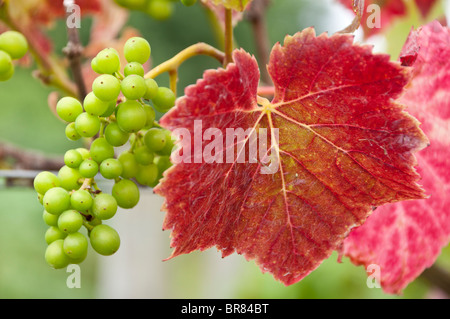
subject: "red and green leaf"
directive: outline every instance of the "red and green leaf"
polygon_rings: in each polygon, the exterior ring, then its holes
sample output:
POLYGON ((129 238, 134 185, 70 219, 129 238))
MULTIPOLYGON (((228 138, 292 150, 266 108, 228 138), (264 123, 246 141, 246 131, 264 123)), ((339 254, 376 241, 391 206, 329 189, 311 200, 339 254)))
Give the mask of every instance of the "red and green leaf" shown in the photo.
MULTIPOLYGON (((183 154, 185 160, 169 169, 154 191, 165 197, 164 208, 167 212, 163 228, 172 231, 172 257, 198 250, 203 250, 216 246, 224 257, 235 252, 255 261, 264 272, 269 271, 277 279, 288 285, 299 281, 317 267, 339 247, 352 228, 361 225, 371 213, 373 208, 386 203, 425 197, 424 192, 417 182, 419 177, 414 168, 416 161, 414 153, 425 147, 428 141, 418 126, 418 122, 393 101, 399 97, 409 80, 408 69, 389 61, 388 55, 372 54, 371 47, 354 45, 351 35, 341 34, 316 36, 313 29, 309 28, 285 39, 284 46, 278 44, 273 48, 268 69, 275 86, 275 97, 270 103, 257 98, 259 74, 256 60, 242 50, 234 52, 234 63, 229 64, 226 69, 208 70, 197 84, 187 87, 184 96, 178 100, 175 107, 160 120, 161 125, 169 129, 186 128, 193 137, 179 142, 183 149, 195 150, 195 121, 202 120, 201 134, 210 128, 217 128, 226 136, 227 129, 251 129, 257 132, 268 130, 271 157, 276 159, 278 170, 273 174, 261 174, 262 161, 254 163, 247 156, 244 164, 236 160, 225 163, 225 155, 221 154, 224 163, 194 163, 198 153, 183 154), (279 130, 279 141, 274 138, 275 129, 279 130)), ((234 154, 241 154, 249 144, 248 139, 233 146, 234 154)), ((201 140, 201 152, 212 142, 201 140)))

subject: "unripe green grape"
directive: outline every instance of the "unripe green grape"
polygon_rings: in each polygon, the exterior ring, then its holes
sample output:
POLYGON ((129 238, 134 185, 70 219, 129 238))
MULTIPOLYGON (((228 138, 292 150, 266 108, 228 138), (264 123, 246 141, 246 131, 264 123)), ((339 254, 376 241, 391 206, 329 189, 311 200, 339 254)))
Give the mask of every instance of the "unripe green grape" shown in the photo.
POLYGON ((77 150, 82 156, 83 160, 89 159, 90 158, 90 154, 89 150, 83 147, 79 147, 81 148, 76 148, 76 152, 77 150))
POLYGON ((88 245, 88 241, 87 239, 82 233, 78 232, 73 232, 68 235, 64 240, 63 247, 64 253, 72 259, 72 258, 76 260, 82 258, 87 255, 88 245))
POLYGON ((135 158, 137 163, 143 165, 148 165, 152 163, 153 163, 154 155, 155 154, 151 151, 144 145, 144 146, 137 147, 134 151, 135 158))
POLYGON ((120 69, 120 61, 119 56, 116 51, 115 49, 107 48, 99 52, 96 57, 96 68, 101 72, 99 73, 108 74, 114 74, 114 73, 119 71, 120 69))
POLYGON ((15 70, 14 65, 11 65, 11 66, 7 71, 0 73, 0 82, 6 81, 12 78, 15 72, 15 70))
POLYGON ((81 212, 85 212, 89 210, 93 204, 93 200, 91 195, 88 190, 82 189, 80 189, 72 193, 71 198, 71 204, 72 208, 76 210, 81 212))
POLYGON ((150 45, 147 40, 141 37, 132 37, 126 41, 123 51, 127 62, 137 62, 143 65, 150 57, 151 53, 151 49, 150 45))
POLYGON ((106 220, 111 218, 116 214, 118 206, 117 203, 116 199, 111 195, 109 194, 103 193, 98 195, 94 198, 92 212, 95 217, 101 220, 106 220))
POLYGON ((112 115, 115 111, 116 107, 116 100, 114 100, 108 103, 108 107, 106 111, 102 114, 101 113, 100 117, 108 117, 112 115))
POLYGON ((156 110, 162 113, 166 112, 175 105, 176 96, 172 90, 166 87, 158 87, 158 90, 156 96, 152 98, 153 103, 156 110))
POLYGON ((146 122, 145 129, 149 129, 149 128, 153 127, 156 116, 154 109, 150 106, 148 105, 144 105, 144 109, 146 113, 147 117, 146 122))
POLYGON ((129 133, 136 132, 140 130, 145 126, 147 119, 147 115, 142 105, 136 101, 130 100, 119 104, 116 117, 117 123, 122 130, 129 133))
POLYGON ((61 184, 59 178, 54 174, 50 172, 46 171, 41 171, 43 172, 38 173, 34 179, 33 184, 35 189, 37 193, 44 195, 49 189, 60 186, 61 184))
POLYGON ((28 43, 24 35, 19 32, 15 31, 6 31, 0 35, 0 49, 8 53, 12 59, 19 59, 23 57, 27 53, 28 49, 28 43))
POLYGON ((10 56, 7 52, 0 50, 0 74, 9 72, 12 67, 13 69, 13 65, 12 60, 10 56))
POLYGON ((175 141, 170 131, 168 130, 164 130, 164 131, 166 135, 166 141, 165 145, 162 149, 155 152, 156 153, 159 155, 171 155, 172 151, 173 152, 175 145, 175 141))
POLYGON ((98 66, 98 62, 96 57, 94 57, 91 61, 91 67, 94 72, 98 74, 102 74, 102 73, 99 68, 98 66))
POLYGON ((167 140, 167 137, 164 131, 164 130, 156 128, 152 128, 147 131, 147 132, 144 137, 144 142, 148 149, 152 151, 158 151, 164 148, 166 144, 167 140))
POLYGON ((71 233, 77 232, 81 227, 83 223, 83 218, 81 214, 75 210, 66 210, 59 216, 58 221, 58 227, 62 232, 70 234, 71 233))
POLYGON ((90 152, 92 159, 98 163, 99 164, 103 161, 109 158, 113 158, 115 153, 114 152, 114 147, 110 144, 108 143, 104 137, 100 137, 93 141, 90 148, 90 152))
POLYGON ((170 160, 170 156, 156 156, 154 162, 157 166, 158 167, 158 171, 162 174, 162 173, 173 165, 171 161, 170 160))
POLYGON ((104 135, 109 144, 113 146, 121 146, 125 144, 128 141, 130 133, 128 133, 122 130, 116 122, 111 122, 111 123, 107 125, 104 135))
POLYGON ((117 159, 113 158, 110 158, 103 161, 102 162, 100 166, 100 172, 103 177, 107 179, 114 179, 118 177, 119 177, 123 170, 121 162, 117 159))
POLYGON ((147 10, 148 15, 157 20, 165 20, 169 18, 172 14, 174 10, 174 6, 171 2, 163 0, 151 0, 148 5, 147 10))
POLYGON ((57 103, 56 107, 56 111, 59 117, 63 120, 67 122, 74 122, 79 115, 83 112, 83 108, 81 103, 75 98, 66 96, 60 99, 57 103))
POLYGON ((88 114, 96 116, 100 116, 101 115, 107 111, 111 103, 100 100, 93 92, 89 92, 86 96, 83 102, 84 109, 88 114))
POLYGON ((98 117, 87 113, 83 112, 76 118, 75 123, 75 128, 79 135, 83 137, 91 137, 95 136, 98 132, 100 128, 101 123, 98 117))
POLYGON ((63 239, 68 235, 62 231, 56 226, 51 226, 46 230, 45 235, 45 240, 47 244, 50 244, 55 241, 61 239, 63 239))
POLYGON ((151 78, 147 78, 149 79, 145 79, 145 83, 147 88, 146 92, 144 95, 144 99, 150 100, 154 98, 157 95, 158 91, 158 86, 157 82, 153 79, 151 78))
POLYGON ((39 193, 37 193, 37 198, 40 204, 43 205, 43 199, 44 195, 39 193))
POLYGON ((67 138, 73 141, 75 141, 81 138, 81 137, 77 131, 74 122, 67 124, 66 128, 65 129, 65 134, 67 138))
POLYGON ((194 5, 197 1, 198 0, 181 0, 181 3, 186 6, 190 6, 194 5))
POLYGON ((58 269, 64 268, 69 265, 71 261, 70 257, 65 254, 63 247, 64 243, 64 239, 60 239, 53 241, 47 248, 45 254, 45 259, 48 264, 53 268, 58 269))
POLYGON ((98 164, 94 160, 86 159, 80 164, 79 168, 78 168, 81 175, 86 178, 91 178, 95 176, 98 172, 98 164))
POLYGON ((120 245, 120 239, 119 235, 116 230, 111 227, 107 225, 102 224, 94 227, 90 233, 90 239, 91 245, 95 251, 101 255, 108 256, 113 254, 119 249, 120 245))
POLYGON ((147 165, 139 165, 138 172, 136 176, 136 181, 142 185, 149 186, 151 185, 157 180, 158 176, 158 169, 156 164, 151 164, 147 165))
POLYGON ((122 172, 121 177, 128 179, 135 177, 137 173, 138 169, 138 164, 133 153, 128 152, 124 152, 119 155, 118 159, 122 164, 123 169, 122 172))
POLYGON ((75 190, 79 189, 82 183, 82 176, 77 169, 71 168, 66 165, 63 165, 58 172, 58 177, 61 183, 61 187, 69 191, 71 190, 75 190))
POLYGON ((96 97, 103 101, 108 102, 113 101, 111 100, 116 100, 120 93, 120 81, 115 77, 109 74, 102 74, 94 80, 92 86, 92 90, 96 97))
POLYGON ((126 77, 130 75, 138 75, 142 77, 144 76, 145 72, 144 68, 142 64, 138 62, 129 62, 124 68, 124 74, 126 77))
POLYGON ((77 151, 73 149, 66 151, 66 152, 64 156, 64 163, 69 167, 74 168, 78 168, 81 163, 83 160, 82 155, 77 151))
POLYGON ((131 74, 123 79, 121 83, 121 90, 123 94, 127 99, 132 100, 137 100, 143 97, 147 90, 147 85, 146 87, 145 81, 143 77, 139 75, 131 74))
POLYGON ((58 217, 60 216, 51 214, 44 210, 43 213, 43 219, 45 223, 49 226, 57 226, 58 217))
POLYGON ((132 208, 139 202, 140 195, 138 186, 132 181, 128 179, 123 179, 115 183, 112 189, 112 194, 116 200, 119 207, 127 209, 132 208))

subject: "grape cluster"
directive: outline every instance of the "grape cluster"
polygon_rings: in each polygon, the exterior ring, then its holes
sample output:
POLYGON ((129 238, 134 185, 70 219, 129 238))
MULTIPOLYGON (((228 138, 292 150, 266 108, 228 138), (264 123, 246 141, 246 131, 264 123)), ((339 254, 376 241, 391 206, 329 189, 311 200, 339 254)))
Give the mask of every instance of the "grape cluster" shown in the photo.
POLYGON ((13 61, 21 58, 27 53, 28 49, 28 43, 24 35, 19 32, 15 31, 6 31, 0 35, 0 81, 6 81, 10 79, 14 74, 15 69, 14 66, 13 61))
POLYGON ((195 4, 197 0, 114 0, 117 4, 121 6, 130 10, 135 10, 143 12, 147 14, 151 17, 157 20, 165 20, 169 18, 173 13, 175 7, 174 2, 180 1, 183 5, 187 6, 191 6, 195 4))
POLYGON ((71 140, 86 138, 91 139, 90 148, 69 149, 64 156, 64 165, 56 175, 47 171, 39 173, 34 180, 34 186, 44 210, 43 217, 45 222, 49 227, 44 237, 48 245, 45 255, 47 263, 54 268, 63 268, 69 264, 82 262, 86 256, 89 242, 94 250, 101 255, 111 255, 119 249, 120 239, 117 231, 102 222, 113 217, 119 207, 126 209, 132 208, 138 203, 140 196, 139 185, 154 187, 159 181, 164 171, 171 166, 170 157, 174 144, 170 131, 160 128, 155 118, 155 109, 163 113, 175 105, 175 94, 168 88, 161 86, 153 79, 145 79, 143 64, 149 59, 151 51, 149 43, 141 37, 132 37, 125 44, 123 50, 127 63, 120 73, 121 65, 118 52, 111 48, 104 49, 91 61, 92 69, 100 75, 92 83, 92 90, 85 98, 83 103, 72 97, 64 97, 57 102, 56 109, 58 116, 67 123, 65 134, 71 140), (114 183, 111 193, 102 192, 94 179, 99 175, 114 183), (117 157, 115 148, 125 146, 117 157), (80 233, 83 225, 87 230, 87 236, 80 233))

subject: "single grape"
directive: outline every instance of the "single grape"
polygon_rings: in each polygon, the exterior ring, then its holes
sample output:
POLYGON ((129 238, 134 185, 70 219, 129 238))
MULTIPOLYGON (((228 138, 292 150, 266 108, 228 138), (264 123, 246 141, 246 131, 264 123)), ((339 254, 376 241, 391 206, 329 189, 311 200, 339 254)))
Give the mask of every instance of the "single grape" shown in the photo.
POLYGON ((101 115, 107 111, 111 104, 110 102, 106 102, 101 100, 92 92, 91 92, 86 95, 86 96, 83 102, 84 109, 88 114, 96 116, 100 116, 101 115))
POLYGON ((82 183, 82 178, 83 178, 80 173, 77 169, 71 168, 66 165, 63 165, 58 172, 58 177, 61 182, 61 187, 69 191, 71 190, 75 190, 79 189, 82 183))
POLYGON ((104 137, 100 137, 100 138, 95 139, 92 143, 90 147, 90 152, 92 159, 98 163, 99 164, 103 161, 109 158, 113 158, 115 153, 114 152, 114 147, 110 144, 108 143, 104 137))
POLYGON ((198 0, 181 0, 181 3, 186 6, 190 6, 194 5, 197 1, 198 0))
POLYGON ((132 181, 128 179, 123 179, 115 183, 112 189, 112 194, 116 200, 119 207, 127 209, 134 207, 139 201, 140 195, 138 186, 132 181))
POLYGON ((59 216, 58 221, 58 227, 62 232, 70 234, 71 233, 77 232, 81 227, 83 223, 83 218, 81 214, 75 210, 66 210, 59 216))
POLYGON ((37 193, 37 197, 40 204, 43 205, 43 199, 44 195, 39 193, 37 193))
POLYGON ((38 173, 34 179, 33 184, 35 189, 37 193, 44 195, 49 189, 60 186, 61 185, 60 181, 56 175, 50 172, 46 171, 41 171, 43 172, 38 173))
POLYGON ((100 172, 103 177, 107 179, 114 179, 120 176, 122 172, 123 168, 121 163, 118 159, 112 158, 110 158, 103 161, 102 162, 100 166, 100 172))
POLYGON ((138 169, 138 164, 133 153, 128 152, 124 152, 119 155, 118 159, 122 164, 123 169, 122 172, 121 177, 128 179, 135 177, 137 173, 138 169))
POLYGON ((153 1, 149 1, 148 5, 147 10, 148 15, 157 20, 165 20, 169 18, 172 14, 174 10, 174 6, 172 2, 164 0, 151 0, 153 1))
POLYGON ((139 165, 138 172, 136 176, 136 181, 142 185, 148 186, 153 185, 153 183, 157 180, 158 176, 158 169, 156 164, 151 164, 147 165, 139 165))
POLYGON ((47 247, 47 248, 45 252, 45 259, 48 264, 53 268, 58 269, 64 268, 70 264, 71 260, 69 256, 65 253, 63 248, 64 244, 64 240, 63 239, 59 239, 54 241, 47 247))
POLYGON ((144 95, 144 99, 150 100, 157 96, 158 90, 158 86, 157 82, 153 79, 151 78, 147 78, 149 79, 145 79, 145 83, 147 88, 146 92, 144 95))
POLYGON ((162 113, 166 112, 175 105, 176 96, 172 90, 166 87, 158 87, 158 90, 156 96, 152 98, 153 103, 156 110, 162 113))
POLYGON ((98 117, 87 113, 83 112, 76 118, 75 123, 75 128, 79 135, 83 137, 92 137, 96 135, 99 131, 101 123, 98 117))
POLYGON ((169 130, 164 130, 164 132, 166 135, 166 141, 165 145, 162 149, 155 152, 156 154, 161 155, 171 155, 171 154, 175 148, 175 142, 176 142, 174 138, 169 130))
POLYGON ((80 164, 79 168, 78 168, 81 175, 86 178, 91 178, 95 176, 98 172, 99 167, 98 166, 97 162, 93 161, 95 160, 86 159, 80 164))
POLYGON ((48 190, 45 194, 43 200, 43 204, 46 211, 51 214, 58 215, 65 211, 69 209, 70 205, 70 196, 68 192, 64 188, 60 187, 55 187, 48 190))
POLYGON ((82 156, 79 152, 74 149, 66 151, 66 152, 64 156, 64 163, 69 167, 74 168, 78 168, 81 163, 83 160, 82 156))
POLYGON ((59 239, 63 239, 68 235, 62 231, 56 226, 51 226, 46 230, 45 235, 45 240, 47 244, 50 244, 55 241, 59 239))
POLYGON ((148 149, 144 144, 143 146, 137 147, 134 151, 135 158, 137 163, 143 165, 148 165, 152 163, 153 163, 154 155, 154 153, 148 149))
POLYGON ((115 77, 109 74, 102 74, 95 79, 92 85, 92 90, 96 97, 103 101, 109 102, 113 100, 116 100, 120 93, 120 81, 115 77))
POLYGON ((124 74, 126 77, 130 75, 138 75, 142 77, 144 76, 145 72, 144 68, 142 64, 137 62, 129 62, 124 68, 124 74))
POLYGON ((147 132, 144 137, 144 142, 148 149, 152 151, 158 151, 164 148, 166 144, 167 140, 167 137, 164 131, 164 130, 157 128, 152 128, 147 131, 147 132))
POLYGON ((13 65, 12 60, 9 54, 6 52, 2 50, 0 50, 0 74, 9 72, 12 67, 13 69, 13 65))
POLYGON ((123 94, 127 99, 132 100, 137 100, 143 97, 147 90, 147 85, 146 87, 145 81, 143 77, 139 75, 131 74, 123 79, 121 83, 121 90, 123 94))
POLYGON ((150 58, 151 50, 150 43, 149 45, 148 41, 141 37, 132 37, 126 41, 123 51, 126 59, 129 63, 132 62, 137 62, 143 64, 150 58))
POLYGON ((11 65, 11 66, 7 71, 0 73, 0 82, 5 81, 6 81, 12 78, 15 72, 15 69, 13 65, 11 65))
POLYGON ((145 127, 143 128, 148 129, 152 127, 153 127, 156 116, 154 109, 150 106, 148 105, 144 105, 144 109, 146 113, 147 117, 145 127))
POLYGON ((87 239, 82 233, 78 232, 73 232, 68 235, 64 240, 63 247, 64 253, 71 258, 76 259, 82 258, 86 256, 88 248, 88 241, 87 239))
POLYGON ((0 35, 0 49, 8 53, 12 59, 19 59, 23 57, 27 53, 28 49, 28 43, 25 37, 22 33, 15 31, 6 31, 0 35))
POLYGON ((108 117, 112 115, 115 111, 116 107, 116 100, 114 100, 108 103, 108 107, 106 111, 99 116, 101 117, 108 117))
POLYGON ((111 227, 107 225, 102 224, 97 226, 96 226, 91 230, 90 235, 90 241, 93 248, 96 252, 102 255, 108 256, 113 254, 119 249, 120 245, 120 239, 119 235, 116 230, 111 227))
POLYGON ((72 208, 78 211, 83 212, 87 212, 91 207, 93 203, 93 200, 91 195, 88 190, 82 189, 80 189, 72 193, 71 198, 71 204, 72 208))
POLYGON ((121 146, 125 144, 128 141, 130 134, 122 130, 117 123, 118 122, 112 122, 106 127, 104 135, 109 144, 113 146, 121 146))
POLYGON ((96 57, 96 66, 100 73, 107 74, 114 74, 114 73, 119 71, 120 69, 120 60, 116 50, 110 48, 106 48, 99 52, 96 57))
POLYGON ((91 61, 91 67, 94 72, 98 74, 102 74, 102 73, 98 66, 98 62, 96 57, 94 57, 91 61))
POLYGON ((66 128, 65 129, 65 134, 67 138, 73 141, 75 141, 81 138, 81 137, 77 131, 74 122, 67 124, 66 128))
POLYGON ((142 105, 136 101, 130 100, 119 104, 116 117, 117 123, 122 130, 129 133, 134 132, 141 130, 145 125, 147 121, 147 115, 142 105))
POLYGON ((101 193, 94 198, 92 210, 93 215, 97 218, 101 220, 106 220, 111 218, 116 214, 118 206, 117 203, 116 199, 111 195, 106 193, 101 193))
POLYGON ((74 122, 77 117, 83 112, 83 108, 81 103, 75 98, 71 97, 62 97, 57 103, 56 107, 56 111, 59 117, 63 120, 67 122, 74 122))
POLYGON ((43 213, 43 219, 45 223, 49 226, 57 226, 58 217, 60 216, 51 214, 44 210, 43 213))
POLYGON ((89 159, 90 158, 90 154, 89 150, 83 147, 79 147, 81 148, 76 148, 76 152, 77 150, 82 156, 83 160, 89 159))

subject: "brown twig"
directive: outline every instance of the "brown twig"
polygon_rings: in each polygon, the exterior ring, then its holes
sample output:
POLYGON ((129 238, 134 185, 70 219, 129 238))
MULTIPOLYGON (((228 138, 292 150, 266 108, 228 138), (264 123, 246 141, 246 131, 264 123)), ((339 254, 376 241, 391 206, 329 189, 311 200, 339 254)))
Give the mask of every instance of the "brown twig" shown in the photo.
POLYGON ((354 11, 356 15, 354 19, 349 26, 348 26, 342 30, 341 30, 336 33, 352 33, 358 29, 364 12, 364 0, 353 0, 353 11, 354 11))
POLYGON ((32 150, 25 150, 21 147, 8 143, 0 142, 0 160, 13 160, 13 168, 32 170, 58 170, 64 165, 64 161, 62 156, 48 156, 36 151, 32 150))
POLYGON ((450 273, 435 264, 434 265, 427 269, 422 273, 420 277, 424 279, 434 286, 438 288, 448 295, 450 298, 450 273))

